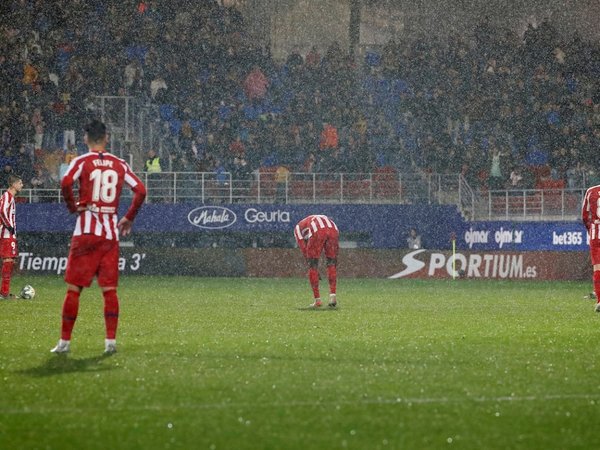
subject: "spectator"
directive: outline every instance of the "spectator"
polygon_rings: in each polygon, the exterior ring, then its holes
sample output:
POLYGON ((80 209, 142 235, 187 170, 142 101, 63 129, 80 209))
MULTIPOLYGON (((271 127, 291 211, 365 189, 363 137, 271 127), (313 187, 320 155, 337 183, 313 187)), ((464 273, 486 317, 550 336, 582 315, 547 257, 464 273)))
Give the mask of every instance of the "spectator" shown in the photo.
POLYGON ((251 101, 255 101, 263 99, 267 93, 267 89, 269 85, 269 81, 265 75, 259 67, 255 65, 251 71, 249 72, 244 81, 244 91, 247 98, 251 101))
POLYGON ((302 168, 303 172, 308 173, 314 173, 316 170, 316 157, 315 155, 312 151, 305 160, 302 168))
POLYGON ((3 185, 8 186, 8 179, 10 175, 14 174, 14 172, 13 168, 11 164, 5 164, 3 169, 0 175, 0 181, 3 185))
POLYGON ((230 143, 229 148, 229 153, 231 157, 236 158, 243 158, 245 155, 245 146, 241 139, 242 138, 238 135, 235 140, 230 143))
POLYGON ((15 173, 21 177, 26 188, 29 186, 34 173, 33 172, 33 168, 31 155, 29 154, 25 145, 21 145, 17 154, 14 159, 14 169, 15 173))
POLYGON ((144 171, 147 175, 146 184, 148 189, 147 202, 161 202, 165 201, 165 188, 163 185, 161 177, 162 168, 160 159, 154 149, 148 150, 147 158, 144 165, 144 171))
POLYGON ((31 122, 35 132, 34 139, 34 148, 39 151, 42 147, 44 135, 44 129, 45 123, 42 116, 41 109, 39 108, 35 108, 32 117, 31 122))
POLYGON ((45 152, 43 156, 43 165, 48 177, 49 187, 59 187, 59 167, 64 158, 64 153, 61 149, 57 149, 53 151, 45 152))
POLYGON ((283 203, 287 203, 287 195, 286 195, 288 184, 288 179, 290 172, 288 168, 283 165, 277 167, 275 174, 276 188, 276 202, 283 203))
POLYGON ((76 143, 76 139, 75 130, 77 126, 79 119, 77 111, 72 105, 66 103, 65 107, 65 111, 63 117, 63 126, 64 130, 63 137, 63 147, 64 151, 68 150, 70 146, 74 146, 76 143))
POLYGON ((154 150, 152 149, 148 151, 148 152, 144 167, 144 171, 149 174, 154 174, 161 173, 162 169, 160 159, 154 150))
POLYGON ((521 173, 521 169, 519 167, 515 166, 512 170, 510 174, 510 188, 513 189, 522 189, 522 185, 523 177, 521 173))
POLYGON ((321 150, 330 149, 337 149, 339 144, 338 132, 336 128, 331 124, 327 122, 323 122, 323 128, 321 133, 320 138, 319 146, 321 150))
POLYGON ((316 46, 312 46, 311 50, 308 52, 305 58, 305 63, 307 67, 312 69, 316 68, 320 65, 321 61, 321 56, 316 46))
POLYGON ((222 161, 220 160, 216 160, 214 169, 216 182, 219 189, 218 192, 218 199, 221 200, 228 197, 229 191, 229 184, 230 178, 228 173, 222 161))
POLYGON ((162 97, 162 90, 167 91, 167 85, 163 77, 158 76, 152 80, 150 86, 150 92, 152 100, 160 100, 162 97))
POLYGON ((504 155, 500 150, 494 147, 491 153, 491 162, 489 184, 490 189, 495 190, 504 188, 505 182, 502 171, 501 164, 501 159, 504 155))
POLYGON ((188 160, 186 156, 182 154, 174 154, 170 156, 171 160, 171 172, 193 172, 194 168, 188 160))
POLYGON ((59 168, 59 181, 62 180, 62 179, 67 171, 69 166, 69 164, 67 161, 67 154, 65 154, 65 159, 60 163, 59 168))
POLYGON ((407 244, 409 249, 413 249, 414 250, 423 248, 422 247, 421 236, 418 234, 416 228, 411 228, 409 232, 409 234, 407 238, 407 244))
POLYGON ((251 174, 250 168, 245 158, 243 157, 235 157, 233 162, 232 175, 233 179, 238 180, 248 180, 251 174))
POLYGON ((32 86, 38 81, 39 73, 37 68, 28 60, 27 60, 24 66, 23 75, 23 84, 32 86))
POLYGON ((3 154, 4 153, 11 147, 12 142, 12 138, 11 134, 10 129, 9 127, 5 126, 2 131, 2 134, 0 140, 0 150, 3 154))

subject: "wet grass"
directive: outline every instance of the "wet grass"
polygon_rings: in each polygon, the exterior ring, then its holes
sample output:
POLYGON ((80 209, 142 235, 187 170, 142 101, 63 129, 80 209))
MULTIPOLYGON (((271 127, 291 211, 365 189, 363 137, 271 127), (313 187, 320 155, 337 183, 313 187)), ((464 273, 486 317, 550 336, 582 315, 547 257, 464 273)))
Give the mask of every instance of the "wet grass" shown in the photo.
POLYGON ((64 286, 58 277, 27 279, 38 290, 35 300, 0 302, 0 448, 104 449, 109 448, 259 449, 538 448, 600 448, 596 425, 600 399, 600 315, 593 313, 593 301, 581 299, 589 288, 588 283, 556 283, 472 281, 340 280, 338 310, 310 311, 302 309, 311 302, 305 279, 228 279, 133 277, 122 279, 119 353, 104 358, 102 301, 97 287, 84 292, 70 353, 66 358, 48 353, 57 339, 64 286))

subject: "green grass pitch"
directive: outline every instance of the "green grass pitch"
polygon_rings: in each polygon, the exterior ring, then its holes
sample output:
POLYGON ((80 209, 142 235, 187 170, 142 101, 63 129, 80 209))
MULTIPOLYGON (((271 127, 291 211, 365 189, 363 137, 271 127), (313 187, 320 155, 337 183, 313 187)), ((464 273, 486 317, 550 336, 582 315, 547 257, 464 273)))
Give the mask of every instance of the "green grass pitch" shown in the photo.
POLYGON ((593 301, 581 299, 591 283, 558 283, 481 281, 339 280, 339 310, 303 311, 311 300, 306 279, 227 279, 147 277, 123 277, 120 287, 121 313, 117 355, 102 357, 104 332, 101 297, 97 286, 84 291, 69 356, 50 355, 49 350, 57 341, 64 286, 59 277, 20 278, 13 280, 15 286, 31 283, 38 293, 33 301, 0 301, 0 447, 8 449, 173 449, 390 449, 599 448, 598 417, 600 410, 600 315, 593 312, 593 301))

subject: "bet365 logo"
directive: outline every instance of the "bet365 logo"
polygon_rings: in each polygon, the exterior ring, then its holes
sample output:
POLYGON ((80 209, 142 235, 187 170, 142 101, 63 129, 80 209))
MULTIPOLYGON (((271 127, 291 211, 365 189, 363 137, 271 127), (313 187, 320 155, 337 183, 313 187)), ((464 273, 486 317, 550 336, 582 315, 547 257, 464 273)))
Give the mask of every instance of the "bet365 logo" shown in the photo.
POLYGON ((583 245, 583 232, 568 232, 558 233, 553 231, 552 236, 552 244, 561 246, 564 245, 583 245))

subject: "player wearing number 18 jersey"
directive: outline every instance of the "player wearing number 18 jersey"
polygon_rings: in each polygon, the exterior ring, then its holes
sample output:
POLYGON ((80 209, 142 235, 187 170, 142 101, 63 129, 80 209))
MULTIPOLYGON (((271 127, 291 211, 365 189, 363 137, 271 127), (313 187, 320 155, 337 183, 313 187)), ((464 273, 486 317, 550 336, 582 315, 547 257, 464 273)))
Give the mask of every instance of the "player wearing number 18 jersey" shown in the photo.
POLYGON ((89 287, 95 276, 103 292, 106 331, 105 352, 110 353, 116 351, 116 333, 118 321, 119 305, 116 289, 118 284, 119 232, 123 235, 129 234, 134 219, 146 196, 146 188, 125 161, 105 151, 107 140, 105 124, 94 120, 85 129, 86 133, 85 138, 90 152, 73 159, 61 182, 62 193, 69 211, 78 214, 70 248, 65 277, 68 288, 63 306, 61 338, 57 346, 51 350, 55 353, 64 353, 69 351, 72 331, 77 317, 80 293, 84 287, 89 287), (117 216, 120 194, 125 183, 134 193, 133 200, 126 214, 119 221, 117 216), (79 186, 78 200, 76 201, 72 186, 77 182, 79 186))
POLYGON ((600 185, 587 188, 582 207, 582 220, 588 232, 591 258, 593 267, 593 287, 597 300, 595 311, 600 313, 600 185))

